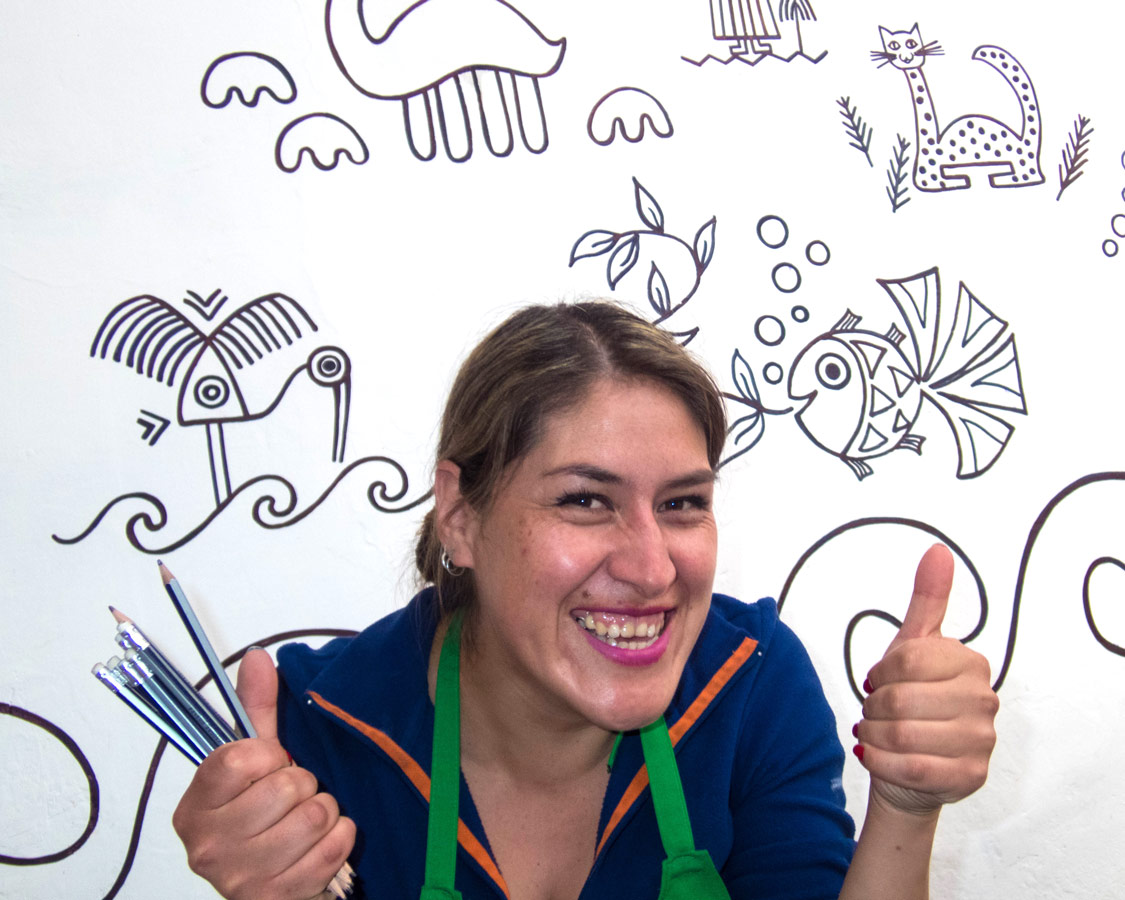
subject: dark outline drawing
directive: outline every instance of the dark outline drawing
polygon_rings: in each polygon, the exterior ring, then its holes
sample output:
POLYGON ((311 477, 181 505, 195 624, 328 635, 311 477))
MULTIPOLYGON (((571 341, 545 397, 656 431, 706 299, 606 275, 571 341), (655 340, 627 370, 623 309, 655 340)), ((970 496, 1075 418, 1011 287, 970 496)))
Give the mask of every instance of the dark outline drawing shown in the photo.
POLYGON ((905 183, 907 166, 910 162, 909 150, 910 144, 902 135, 897 134, 897 146, 892 150, 893 154, 886 171, 888 182, 886 192, 894 213, 907 204, 911 198, 907 196, 909 188, 905 183))
POLYGON ((990 116, 974 114, 959 116, 941 128, 923 68, 926 58, 944 53, 936 41, 923 44, 917 22, 910 31, 895 32, 879 26, 884 50, 870 52, 880 68, 890 63, 906 76, 916 131, 916 152, 912 174, 913 185, 920 191, 931 192, 964 189, 972 186, 971 174, 973 169, 1004 167, 1003 171, 992 171, 988 176, 989 185, 998 188, 1031 187, 1045 182, 1040 159, 1042 121, 1035 90, 1025 70, 1009 52, 997 46, 982 45, 973 50, 972 59, 985 63, 1002 75, 1015 94, 1020 107, 1022 122, 1017 130, 990 116))
POLYGON ((336 168, 343 156, 356 165, 363 165, 371 158, 367 145, 353 126, 339 116, 329 113, 320 112, 307 114, 293 120, 281 131, 275 144, 274 157, 276 166, 284 172, 293 173, 298 170, 305 155, 320 171, 329 171, 336 168), (315 125, 322 122, 329 123, 326 128, 319 128, 315 125), (294 160, 290 165, 283 161, 286 156, 294 160), (340 134, 345 137, 332 139, 333 132, 340 134), (294 155, 292 144, 298 144, 298 149, 294 155), (322 163, 322 157, 331 161, 322 163))
MULTIPOLYGON (((205 425, 216 507, 232 494, 223 430, 224 423, 253 421, 269 415, 280 403, 295 378, 304 372, 317 385, 332 388, 335 409, 332 462, 343 462, 350 404, 350 359, 339 347, 323 346, 316 348, 301 365, 293 369, 265 403, 249 403, 236 373, 245 371, 270 354, 285 351, 318 327, 298 301, 278 292, 247 301, 206 334, 168 302, 151 295, 138 295, 119 304, 103 320, 90 347, 89 355, 124 363, 138 373, 173 388, 181 365, 187 362, 177 403, 178 425, 205 425)), ((210 313, 212 319, 227 300, 225 295, 210 313)), ((218 295, 218 290, 209 296, 208 303, 218 295)))
POLYGON ((159 439, 163 435, 171 420, 158 414, 147 410, 140 409, 141 416, 136 421, 142 428, 142 438, 151 446, 155 446, 159 439))
POLYGON ((800 21, 816 21, 816 15, 809 0, 780 0, 776 18, 772 8, 772 0, 710 0, 712 35, 715 41, 737 41, 729 46, 730 55, 724 58, 709 54, 698 60, 682 55, 682 60, 700 68, 710 60, 726 65, 736 61, 753 67, 765 59, 773 59, 786 64, 800 57, 815 65, 827 55, 826 50, 814 57, 805 53, 800 21), (786 57, 776 52, 773 43, 781 40, 781 32, 777 20, 794 22, 798 48, 786 57))
POLYGON ((54 863, 71 855, 81 848, 93 833, 99 817, 100 805, 100 788, 95 774, 89 761, 73 738, 58 726, 33 712, 11 704, 0 702, 0 715, 8 715, 43 729, 62 744, 79 765, 87 781, 89 793, 89 815, 86 826, 80 836, 65 849, 36 857, 22 857, 0 854, 0 864, 15 866, 33 866, 54 863))
POLYGON ((850 97, 844 96, 835 101, 840 108, 840 114, 843 118, 845 130, 850 138, 849 145, 863 153, 869 164, 873 169, 873 162, 870 155, 870 148, 874 130, 857 114, 857 106, 850 106, 850 97))
MULTIPOLYGON (((393 513, 409 510, 431 497, 430 491, 400 506, 391 505, 405 497, 410 486, 404 467, 386 456, 366 456, 339 470, 329 486, 309 505, 300 509, 295 485, 281 475, 262 474, 234 486, 230 475, 222 426, 227 423, 262 420, 277 408, 295 379, 305 373, 316 385, 332 389, 334 408, 332 462, 343 464, 351 396, 351 363, 343 349, 326 345, 315 348, 306 360, 279 379, 281 388, 271 388, 265 399, 249 400, 238 377, 269 354, 291 352, 296 343, 318 330, 315 322, 297 301, 276 292, 245 303, 206 333, 169 303, 151 295, 134 296, 115 307, 102 321, 88 355, 121 363, 169 387, 175 387, 178 372, 184 368, 177 407, 178 425, 205 425, 215 507, 196 527, 161 547, 148 547, 137 531, 142 528, 150 535, 161 531, 168 523, 167 509, 159 498, 147 492, 126 492, 106 504, 85 529, 73 537, 51 536, 56 543, 68 545, 85 540, 118 505, 137 501, 145 506, 128 517, 124 528, 127 541, 143 553, 167 553, 194 539, 240 497, 257 494, 251 502, 251 519, 262 528, 273 529, 297 524, 317 509, 346 477, 360 467, 376 464, 388 467, 396 486, 379 477, 367 486, 368 501, 377 511, 393 513)), ((210 323, 229 300, 217 289, 205 298, 192 291, 184 302, 210 323)), ((155 426, 152 420, 138 419, 146 438, 155 426)), ((161 416, 142 410, 142 414, 165 421, 161 416)))
POLYGON ((1088 148, 1089 136, 1094 132, 1093 128, 1086 129, 1091 120, 1079 114, 1073 126, 1073 133, 1068 136, 1068 145, 1061 150, 1062 162, 1058 168, 1060 187, 1055 201, 1060 200, 1063 192, 1084 174, 1081 170, 1087 161, 1086 154, 1088 148))
POLYGON ((241 484, 195 527, 171 543, 158 547, 146 547, 136 533, 141 525, 149 535, 159 532, 167 525, 167 509, 157 496, 144 492, 133 492, 122 495, 107 503, 89 525, 77 535, 68 539, 53 533, 52 538, 58 544, 70 545, 80 542, 89 536, 115 507, 129 501, 140 501, 150 505, 151 509, 131 514, 125 525, 126 540, 136 549, 147 554, 165 554, 184 546, 203 531, 243 494, 249 494, 252 488, 271 482, 277 484, 284 493, 285 499, 266 491, 257 496, 251 504, 253 521, 262 528, 273 529, 291 526, 303 520, 318 508, 349 474, 360 467, 372 463, 386 464, 399 478, 400 486, 393 494, 384 480, 370 482, 367 492, 370 505, 380 512, 391 513, 405 512, 428 500, 433 495, 431 490, 399 507, 387 506, 383 502, 394 502, 405 496, 410 486, 404 468, 394 460, 384 456, 368 456, 353 462, 340 472, 315 501, 297 512, 298 498, 295 487, 286 479, 277 475, 260 475, 241 484))
MULTIPOLYGON (((802 568, 814 554, 833 539, 846 532, 873 525, 895 524, 917 529, 940 540, 965 564, 976 583, 981 611, 977 622, 969 634, 959 640, 968 645, 982 633, 988 616, 988 597, 981 576, 967 555, 955 541, 935 527, 922 521, 896 517, 868 517, 846 523, 834 529, 818 540, 803 553, 791 570, 778 597, 778 609, 782 610, 794 581, 802 568)), ((1038 515, 1030 530, 1020 559, 1017 578, 1013 593, 1012 610, 1003 662, 993 684, 993 689, 999 691, 1006 680, 1013 660, 1023 593, 1032 551, 1049 517, 1062 502, 1078 491, 1091 485, 1112 481, 1125 482, 1125 472, 1114 471, 1089 474, 1073 481, 1055 495, 1038 515)), ((902 620, 882 610, 868 609, 856 614, 850 621, 845 633, 843 650, 845 669, 850 687, 857 700, 863 702, 864 694, 857 682, 852 661, 852 638, 857 625, 866 618, 877 618, 899 628, 902 620)), ((1125 562, 1115 557, 1102 556, 1092 562, 1087 568, 1082 587, 1082 604, 1085 617, 1093 635, 1100 645, 1113 654, 1125 658, 1125 648, 1104 638, 1093 619, 1089 601, 1089 584, 1093 571, 1104 565, 1112 565, 1125 570, 1125 562)))
MULTIPOLYGON (((696 293, 702 276, 714 255, 716 220, 714 216, 698 229, 691 244, 664 231, 664 214, 655 198, 633 176, 635 207, 645 228, 622 232, 595 230, 588 231, 578 238, 571 250, 568 267, 572 267, 579 260, 609 254, 606 270, 607 282, 611 291, 615 290, 619 282, 638 262, 640 254, 640 239, 642 235, 650 235, 677 243, 690 255, 695 272, 694 282, 684 297, 675 300, 671 297, 666 279, 656 262, 652 260, 647 281, 647 300, 657 315, 654 324, 661 324, 686 304, 696 293)), ((685 344, 694 336, 695 330, 677 335, 686 338, 685 344)))
MULTIPOLYGON (((787 394, 796 405, 795 421, 812 443, 843 461, 860 481, 873 473, 868 461, 902 448, 920 454, 925 438, 914 432, 925 399, 939 410, 953 432, 958 452, 958 479, 976 478, 988 471, 1004 451, 1015 428, 1003 413, 1027 414, 1014 335, 1008 329, 1008 323, 991 312, 961 282, 950 313, 943 304, 938 268, 900 279, 875 279, 895 303, 907 330, 903 332, 894 322, 884 334, 860 328, 861 318, 848 309, 829 331, 816 337, 795 356, 789 370, 787 394)), ((789 414, 795 407, 775 411, 764 407, 744 358, 736 348, 731 374, 739 393, 723 395, 754 410, 748 419, 765 414, 789 414)), ((721 460, 723 467, 757 443, 763 423, 739 419, 735 445, 753 433, 753 442, 721 460)))
POLYGON ((255 108, 264 93, 282 105, 291 103, 297 98, 297 88, 294 80, 284 65, 274 57, 254 51, 228 53, 214 60, 208 67, 201 81, 200 94, 203 103, 211 109, 225 108, 237 96, 242 105, 255 108), (255 65, 254 70, 262 73, 259 78, 246 81, 234 78, 236 63, 232 65, 231 60, 262 60, 266 65, 255 65), (217 101, 209 98, 213 81, 225 82, 226 87, 221 89, 222 99, 217 101), (254 85, 247 100, 247 92, 243 88, 247 85, 254 85), (279 74, 284 85, 275 78, 269 77, 279 74))
POLYGON ((630 143, 638 143, 645 137, 646 123, 657 137, 666 138, 673 136, 674 129, 666 109, 658 99, 643 89, 632 87, 621 87, 607 93, 596 102, 589 115, 587 122, 587 133, 591 140, 601 146, 607 146, 613 142, 618 134, 630 143), (636 123, 635 137, 630 131, 630 123, 636 123), (596 131, 606 135, 603 140, 596 136, 596 131))
POLYGON ((468 97, 475 97, 476 116, 489 151, 496 157, 508 157, 515 145, 512 117, 513 107, 520 138, 529 151, 536 154, 546 151, 549 140, 539 81, 557 72, 565 54, 566 39, 550 40, 516 8, 502 0, 418 0, 396 17, 381 35, 371 34, 364 16, 362 0, 326 0, 324 26, 333 58, 348 81, 362 94, 377 99, 401 101, 407 142, 414 156, 421 161, 434 160, 438 151, 434 114, 447 158, 454 162, 466 162, 473 153, 473 128, 468 97), (459 29, 458 22, 472 20, 473 32, 521 43, 507 47, 511 62, 478 59, 474 49, 463 50, 468 29, 459 29), (436 52, 461 52, 456 63, 431 64, 409 84, 400 61, 405 58, 424 59, 436 52), (396 55, 397 65, 386 65, 380 57, 396 55))

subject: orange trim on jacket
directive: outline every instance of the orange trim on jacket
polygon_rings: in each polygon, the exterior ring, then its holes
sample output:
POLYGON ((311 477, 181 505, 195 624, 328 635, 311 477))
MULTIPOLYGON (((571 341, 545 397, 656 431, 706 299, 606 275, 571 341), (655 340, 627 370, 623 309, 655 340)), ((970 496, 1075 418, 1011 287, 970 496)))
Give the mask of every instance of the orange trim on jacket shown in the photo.
MULTIPOLYGON (((429 802, 431 779, 417 762, 386 733, 362 721, 310 690, 306 694, 326 711, 352 726, 378 746, 397 764, 421 795, 429 802)), ((503 892, 506 898, 510 896, 506 883, 494 859, 460 817, 458 823, 458 842, 472 856, 503 892)))

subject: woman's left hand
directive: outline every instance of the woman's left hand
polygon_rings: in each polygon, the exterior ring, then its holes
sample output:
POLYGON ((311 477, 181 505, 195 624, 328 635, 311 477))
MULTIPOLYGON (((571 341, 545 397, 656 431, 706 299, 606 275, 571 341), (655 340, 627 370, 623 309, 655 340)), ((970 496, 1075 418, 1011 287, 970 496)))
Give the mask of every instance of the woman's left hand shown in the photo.
POLYGON ((855 752, 872 776, 872 797, 906 813, 927 814, 971 794, 983 785, 996 738, 994 723, 999 701, 991 687, 989 661, 957 640, 940 635, 951 587, 954 565, 952 554, 943 545, 935 545, 923 556, 917 570, 912 598, 901 628, 880 662, 871 669, 864 688, 868 693, 856 734, 860 743, 855 752))

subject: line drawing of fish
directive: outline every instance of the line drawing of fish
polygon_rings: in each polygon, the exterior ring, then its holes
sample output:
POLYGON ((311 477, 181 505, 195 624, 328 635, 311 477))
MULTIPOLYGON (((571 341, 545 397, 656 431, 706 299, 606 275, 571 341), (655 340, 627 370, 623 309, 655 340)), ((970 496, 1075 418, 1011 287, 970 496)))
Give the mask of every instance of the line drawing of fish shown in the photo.
POLYGON ((958 479, 971 479, 984 473, 997 461, 1015 430, 1005 413, 1027 414, 1014 333, 961 282, 952 309, 943 302, 938 267, 901 279, 877 279, 903 316, 907 332, 892 324, 883 334, 860 328, 861 317, 848 310, 829 331, 817 337, 795 357, 786 386, 791 399, 800 406, 794 417, 802 430, 818 447, 840 458, 861 481, 873 472, 869 460, 902 449, 920 454, 925 437, 914 431, 925 399, 941 412, 954 435, 958 453, 958 479))

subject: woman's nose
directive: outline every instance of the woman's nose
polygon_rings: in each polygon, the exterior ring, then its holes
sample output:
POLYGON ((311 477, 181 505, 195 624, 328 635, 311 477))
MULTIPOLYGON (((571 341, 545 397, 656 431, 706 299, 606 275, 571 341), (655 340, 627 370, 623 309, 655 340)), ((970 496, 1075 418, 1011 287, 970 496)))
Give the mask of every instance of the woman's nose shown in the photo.
POLYGON ((617 580, 630 584, 644 597, 656 597, 668 589, 675 579, 676 571, 667 542, 667 537, 652 513, 646 513, 622 522, 617 537, 617 543, 610 556, 609 574, 617 580))

